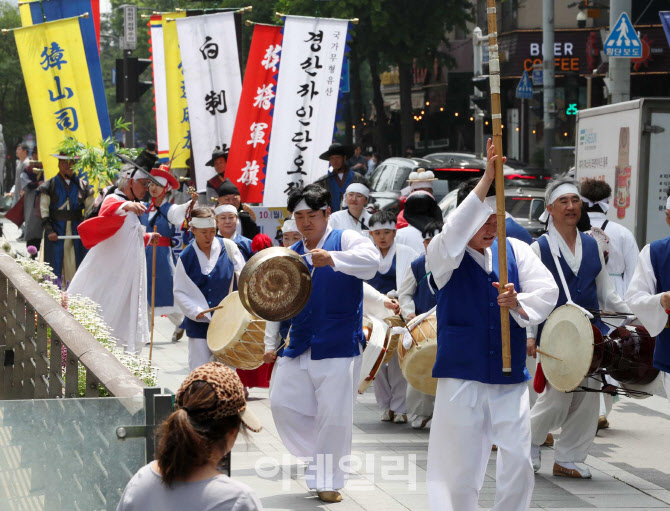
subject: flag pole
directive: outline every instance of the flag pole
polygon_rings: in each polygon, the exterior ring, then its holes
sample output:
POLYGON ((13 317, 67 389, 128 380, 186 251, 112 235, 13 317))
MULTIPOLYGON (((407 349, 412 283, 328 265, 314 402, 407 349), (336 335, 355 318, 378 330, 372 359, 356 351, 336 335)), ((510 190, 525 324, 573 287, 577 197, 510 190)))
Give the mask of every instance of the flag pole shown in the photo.
MULTIPOLYGON (((508 282, 507 263, 507 248, 505 222, 506 218, 505 207, 503 164, 502 129, 500 90, 500 63, 498 53, 496 0, 487 0, 487 13, 489 48, 489 75, 491 94, 491 102, 493 145, 498 156, 495 161, 495 183, 499 273, 499 294, 504 293, 508 282)), ((502 366, 503 376, 511 376, 511 356, 509 310, 505 307, 500 307, 501 323, 502 355, 502 366)))

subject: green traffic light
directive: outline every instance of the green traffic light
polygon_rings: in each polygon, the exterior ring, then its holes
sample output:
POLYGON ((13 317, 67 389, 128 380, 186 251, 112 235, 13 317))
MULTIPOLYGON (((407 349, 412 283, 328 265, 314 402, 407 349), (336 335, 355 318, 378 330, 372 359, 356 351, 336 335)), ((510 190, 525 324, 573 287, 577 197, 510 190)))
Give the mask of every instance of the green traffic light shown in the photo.
POLYGON ((576 115, 579 109, 578 110, 578 105, 575 103, 570 103, 567 108, 566 111, 566 115, 576 115))

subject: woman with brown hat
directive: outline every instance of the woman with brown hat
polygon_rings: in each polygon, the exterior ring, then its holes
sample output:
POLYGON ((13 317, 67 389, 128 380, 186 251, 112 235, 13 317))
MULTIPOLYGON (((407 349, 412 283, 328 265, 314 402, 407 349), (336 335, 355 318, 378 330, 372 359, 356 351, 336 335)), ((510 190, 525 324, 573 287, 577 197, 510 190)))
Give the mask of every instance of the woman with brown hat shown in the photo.
POLYGON ((247 408, 242 384, 234 371, 218 362, 210 362, 192 371, 182 384, 176 396, 176 409, 160 427, 158 432, 159 440, 155 461, 141 468, 129 482, 116 511, 126 511, 156 509, 163 511, 191 509, 224 511, 228 510, 243 511, 261 510, 262 506, 251 488, 220 473, 217 468, 220 461, 232 448, 240 430, 260 431, 262 427, 257 417, 247 408))

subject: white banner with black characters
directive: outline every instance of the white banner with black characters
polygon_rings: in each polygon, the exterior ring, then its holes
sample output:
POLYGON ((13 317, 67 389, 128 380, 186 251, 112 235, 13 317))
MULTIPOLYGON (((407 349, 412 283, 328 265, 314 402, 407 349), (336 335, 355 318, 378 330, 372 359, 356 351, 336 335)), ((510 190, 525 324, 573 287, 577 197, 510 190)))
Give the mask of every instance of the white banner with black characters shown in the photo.
POLYGON ((215 169, 205 165, 217 147, 230 146, 242 88, 234 14, 233 11, 208 15, 180 18, 176 20, 180 50, 182 59, 185 89, 188 105, 188 112, 191 129, 192 151, 195 167, 196 183, 198 192, 205 192, 208 179, 215 176, 215 169))
POLYGON ((348 20, 287 16, 285 20, 284 33, 273 117, 263 202, 263 206, 285 206, 287 196, 292 188, 309 184, 327 172, 328 162, 319 159, 319 155, 327 150, 333 139, 334 127, 342 66, 347 38, 348 20))

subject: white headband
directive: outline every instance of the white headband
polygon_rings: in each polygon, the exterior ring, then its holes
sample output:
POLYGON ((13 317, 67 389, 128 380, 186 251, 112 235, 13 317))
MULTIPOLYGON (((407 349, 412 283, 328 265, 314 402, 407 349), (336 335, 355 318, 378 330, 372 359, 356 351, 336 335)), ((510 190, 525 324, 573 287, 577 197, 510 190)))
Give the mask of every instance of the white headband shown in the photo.
POLYGON ((488 197, 485 197, 484 203, 488 206, 495 212, 497 208, 496 196, 487 196, 488 197))
POLYGON ((396 227, 395 223, 390 222, 387 222, 383 223, 374 223, 376 224, 370 226, 369 230, 372 232, 380 230, 391 230, 395 231, 396 227))
POLYGON ((369 195, 370 191, 368 187, 361 183, 351 183, 347 188, 345 193, 359 193, 363 195, 368 199, 369 195))
MULTIPOLYGON (((550 195, 546 205, 552 205, 559 198, 564 195, 569 194, 575 194, 581 197, 580 193, 576 186, 572 183, 565 183, 558 186, 550 195)), ((543 222, 547 222, 551 216, 546 208, 545 210, 539 218, 539 221, 543 222)))
POLYGON ((214 217, 201 218, 197 217, 192 217, 188 225, 193 228, 216 228, 216 222, 214 217))
POLYGON ((224 204, 226 205, 220 205, 214 209, 215 216, 217 216, 223 213, 232 213, 238 216, 238 212, 234 205, 228 204, 224 204))
POLYGON ((669 196, 666 202, 666 210, 670 210, 670 198, 669 196))
POLYGON ((286 219, 282 227, 282 233, 293 232, 298 232, 297 226, 295 221, 292 219, 286 219))
POLYGON ((168 182, 166 178, 164 177, 157 176, 153 176, 155 180, 159 183, 161 187, 165 187, 166 186, 168 182))
MULTIPOLYGON (((306 203, 305 199, 302 199, 297 205, 294 209, 294 212, 306 210, 314 210, 306 203)), ((329 207, 326 205, 320 208, 318 209, 320 210, 325 210, 329 207)))
POLYGON ((588 207, 600 206, 600 207, 604 213, 607 213, 610 207, 608 198, 595 202, 593 202, 586 198, 582 196, 581 197, 582 201, 587 204, 588 207))

